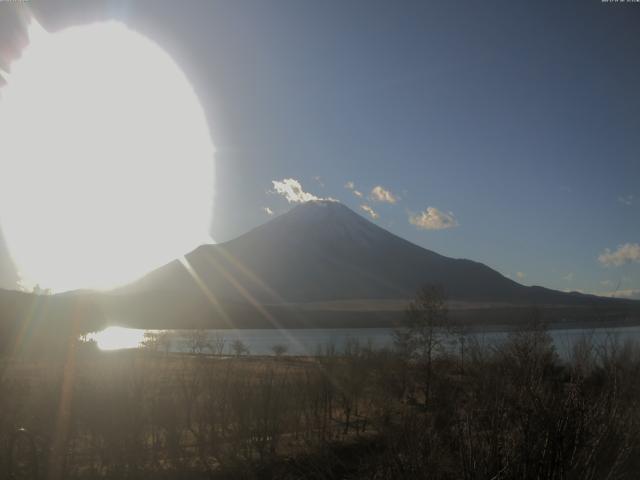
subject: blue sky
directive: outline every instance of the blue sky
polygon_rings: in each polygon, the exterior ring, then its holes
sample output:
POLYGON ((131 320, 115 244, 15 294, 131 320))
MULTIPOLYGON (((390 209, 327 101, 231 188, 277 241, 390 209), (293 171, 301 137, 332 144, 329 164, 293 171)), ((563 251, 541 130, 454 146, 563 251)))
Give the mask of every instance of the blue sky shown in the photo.
POLYGON ((269 219, 265 206, 278 215, 294 205, 274 191, 273 180, 296 179, 305 190, 319 197, 334 197, 367 217, 360 206, 366 204, 380 216, 373 221, 410 241, 443 254, 478 260, 525 284, 591 292, 640 290, 640 217, 640 61, 639 4, 602 3, 598 0, 517 2, 507 1, 451 1, 409 2, 345 1, 241 1, 229 2, 82 2, 33 2, 31 8, 45 28, 53 30, 76 23, 115 18, 153 39, 173 56, 189 77, 204 107, 217 149, 217 185, 212 234, 218 242, 230 239, 269 219), (420 228, 408 220, 431 207, 435 209, 422 226, 450 226, 438 229, 420 228), (396 203, 376 201, 370 196, 377 185, 392 193, 396 203), (345 184, 351 181, 364 197, 358 198, 345 184), (598 260, 608 247, 613 255, 598 260))

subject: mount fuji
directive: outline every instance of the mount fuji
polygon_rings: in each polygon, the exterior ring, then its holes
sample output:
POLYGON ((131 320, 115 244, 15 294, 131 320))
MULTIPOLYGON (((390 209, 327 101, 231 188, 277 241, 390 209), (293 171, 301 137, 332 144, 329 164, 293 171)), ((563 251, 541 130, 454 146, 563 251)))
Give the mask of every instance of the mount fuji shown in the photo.
POLYGON ((182 322, 206 325, 254 326, 379 325, 398 317, 419 288, 428 284, 440 284, 444 289, 452 310, 472 320, 505 322, 534 305, 552 312, 551 319, 584 318, 590 312, 614 311, 624 316, 629 308, 637 308, 638 302, 556 291, 538 286, 523 286, 485 265, 471 260, 450 258, 411 243, 374 224, 342 204, 334 201, 309 201, 228 242, 198 247, 181 261, 175 261, 150 273, 143 278, 106 296, 109 310, 116 304, 117 316, 137 325, 142 318, 145 326, 174 327, 182 322))

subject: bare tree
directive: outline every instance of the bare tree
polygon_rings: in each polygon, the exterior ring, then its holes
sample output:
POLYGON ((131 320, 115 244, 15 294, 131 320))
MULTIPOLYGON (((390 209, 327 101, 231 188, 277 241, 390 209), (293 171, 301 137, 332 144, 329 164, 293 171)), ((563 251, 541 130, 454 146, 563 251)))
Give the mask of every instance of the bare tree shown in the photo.
POLYGON ((211 342, 211 344, 212 350, 214 354, 219 356, 223 354, 226 341, 225 337, 221 334, 220 333, 216 333, 213 338, 211 342))
POLYGON ((201 354, 205 352, 205 350, 212 350, 211 344, 210 344, 206 330, 198 329, 196 330, 190 330, 187 335, 187 340, 190 350, 192 354, 201 354))
POLYGON ((144 338, 142 344, 143 347, 151 351, 155 352, 159 352, 168 353, 170 349, 171 343, 170 333, 167 331, 159 331, 155 332, 151 331, 146 331, 148 332, 144 332, 144 338))
POLYGON ((448 312, 444 290, 440 285, 428 285, 418 291, 415 298, 408 306, 403 326, 395 332, 395 345, 410 358, 416 360, 419 366, 425 370, 422 380, 425 404, 428 404, 430 397, 434 356, 441 347, 446 327, 448 323, 448 312))
POLYGON ((470 330, 469 325, 461 321, 457 321, 451 322, 447 325, 448 332, 453 338, 454 344, 457 344, 460 361, 460 373, 464 375, 465 357, 470 330))
POLYGON ((234 353, 235 357, 239 357, 250 353, 248 346, 240 339, 235 339, 231 344, 231 348, 234 353))
POLYGON ((272 352, 275 356, 279 358, 286 354, 288 350, 288 346, 283 344, 276 344, 271 347, 272 352))

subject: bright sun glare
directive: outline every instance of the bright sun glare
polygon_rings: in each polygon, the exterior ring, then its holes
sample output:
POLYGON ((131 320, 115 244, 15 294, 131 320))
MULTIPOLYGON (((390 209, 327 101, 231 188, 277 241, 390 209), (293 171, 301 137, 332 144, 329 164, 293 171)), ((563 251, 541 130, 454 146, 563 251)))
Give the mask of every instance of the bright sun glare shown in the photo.
POLYGON ((101 350, 115 350, 122 349, 137 348, 141 346, 145 338, 145 330, 135 329, 113 326, 96 333, 89 334, 86 340, 93 340, 101 350))
POLYGON ((19 60, 13 63, 7 83, 0 91, 0 223, 11 254, 25 286, 38 285, 58 291, 82 288, 108 288, 126 283, 208 241, 213 192, 213 146, 202 107, 186 77, 168 54, 148 39, 115 21, 76 27, 50 34, 33 21, 29 32, 30 42, 19 60))

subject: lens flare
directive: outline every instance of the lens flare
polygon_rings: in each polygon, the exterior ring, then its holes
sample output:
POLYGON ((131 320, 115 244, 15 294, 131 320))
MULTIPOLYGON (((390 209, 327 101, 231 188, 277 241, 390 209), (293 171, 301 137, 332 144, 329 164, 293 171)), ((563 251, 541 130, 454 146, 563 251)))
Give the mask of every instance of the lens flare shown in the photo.
POLYGON ((87 335, 87 340, 96 342, 97 346, 102 350, 113 350, 137 348, 141 347, 145 339, 145 330, 113 326, 115 327, 109 327, 101 331, 87 335))
POLYGON ((3 234, 25 286, 39 285, 57 291, 85 288, 102 289, 124 284, 210 240, 209 233, 213 198, 214 150, 204 112, 188 80, 170 56, 153 42, 116 21, 80 26, 49 34, 33 21, 29 34, 30 41, 20 59, 11 66, 7 82, 0 90, 0 220, 3 234))

